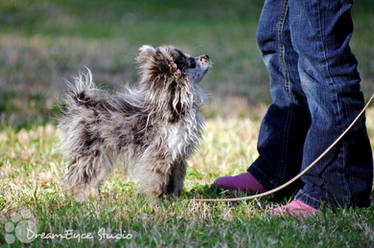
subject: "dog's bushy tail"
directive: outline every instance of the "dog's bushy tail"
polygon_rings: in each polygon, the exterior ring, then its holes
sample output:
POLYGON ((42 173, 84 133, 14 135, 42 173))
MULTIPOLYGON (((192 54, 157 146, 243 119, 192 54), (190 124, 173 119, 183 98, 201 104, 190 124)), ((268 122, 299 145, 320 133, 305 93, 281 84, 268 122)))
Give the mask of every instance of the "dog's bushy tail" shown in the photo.
POLYGON ((67 92, 67 96, 65 100, 65 107, 69 109, 69 108, 80 107, 88 107, 95 106, 96 103, 100 94, 99 89, 97 89, 92 79, 92 74, 90 70, 86 67, 86 72, 78 74, 78 76, 74 77, 74 82, 67 82, 68 91, 67 92))
POLYGON ((67 82, 68 89, 66 93, 62 104, 61 105, 61 112, 62 114, 59 119, 59 128, 62 132, 60 139, 60 144, 66 154, 73 157, 81 152, 85 147, 85 136, 89 131, 87 128, 88 123, 94 121, 92 112, 95 107, 100 102, 101 96, 101 91, 97 89, 92 80, 92 75, 88 67, 86 73, 81 73, 75 77, 73 82, 67 82), (86 125, 81 124, 86 122, 86 125))

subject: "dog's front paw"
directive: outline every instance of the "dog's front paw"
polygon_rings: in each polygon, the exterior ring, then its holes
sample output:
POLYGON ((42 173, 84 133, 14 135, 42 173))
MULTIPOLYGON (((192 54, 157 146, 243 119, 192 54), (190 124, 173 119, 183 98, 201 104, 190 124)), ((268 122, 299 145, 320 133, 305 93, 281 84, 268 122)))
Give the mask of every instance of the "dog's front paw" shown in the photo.
POLYGON ((85 187, 83 186, 73 186, 70 190, 71 195, 75 197, 76 202, 83 202, 87 201, 87 197, 85 187))
POLYGON ((87 197, 85 193, 78 193, 80 194, 76 194, 75 197, 76 202, 80 203, 85 202, 87 201, 87 197))

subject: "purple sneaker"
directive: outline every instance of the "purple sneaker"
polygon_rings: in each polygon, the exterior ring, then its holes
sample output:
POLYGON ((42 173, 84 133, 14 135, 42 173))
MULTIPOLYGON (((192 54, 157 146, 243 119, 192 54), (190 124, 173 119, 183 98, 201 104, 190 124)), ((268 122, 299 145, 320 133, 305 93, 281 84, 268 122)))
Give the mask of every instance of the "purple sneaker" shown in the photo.
POLYGON ((220 177, 216 179, 212 185, 212 188, 225 189, 234 190, 238 190, 244 192, 253 194, 258 193, 262 193, 268 190, 262 185, 248 172, 244 172, 236 176, 230 176, 220 177))
POLYGON ((275 216, 283 216, 286 214, 296 217, 302 217, 307 218, 311 216, 318 214, 318 210, 296 199, 293 199, 289 204, 273 209, 272 213, 271 214, 275 216))

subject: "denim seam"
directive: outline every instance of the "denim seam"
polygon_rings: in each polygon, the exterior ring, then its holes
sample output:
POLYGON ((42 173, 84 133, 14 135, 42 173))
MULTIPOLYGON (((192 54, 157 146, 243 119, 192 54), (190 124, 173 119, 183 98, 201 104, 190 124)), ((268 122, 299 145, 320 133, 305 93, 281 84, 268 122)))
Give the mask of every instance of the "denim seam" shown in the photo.
MULTIPOLYGON (((326 49, 326 48, 323 42, 323 37, 321 21, 320 4, 317 9, 318 15, 318 25, 320 36, 319 38, 321 43, 323 58, 325 62, 326 71, 328 75, 329 79, 329 84, 331 85, 332 89, 331 88, 334 97, 336 109, 337 111, 336 116, 338 116, 338 118, 337 122, 339 126, 339 132, 343 131, 342 130, 342 124, 341 120, 343 119, 342 112, 343 111, 340 105, 339 99, 337 93, 336 87, 336 83, 333 77, 332 76, 329 65, 327 60, 326 49)), ((348 205, 349 205, 350 191, 348 185, 346 171, 346 166, 344 156, 345 152, 344 145, 344 141, 343 144, 343 161, 342 166, 343 176, 344 184, 343 182, 345 194, 344 195, 346 199, 345 199, 348 205)))
POLYGON ((336 83, 333 78, 331 73, 327 59, 326 51, 326 47, 324 46, 323 39, 322 27, 321 20, 320 7, 319 5, 317 9, 318 15, 318 19, 317 17, 319 32, 319 36, 321 47, 321 51, 323 55, 323 58, 326 71, 328 75, 329 80, 328 82, 332 89, 331 89, 334 97, 337 113, 335 113, 337 117, 338 115, 339 117, 339 131, 342 131, 342 127, 340 122, 341 116, 340 117, 341 111, 341 109, 339 105, 339 102, 336 89, 336 83))
POLYGON ((320 200, 317 199, 307 194, 301 190, 300 189, 299 193, 312 200, 318 203, 320 203, 320 200))
MULTIPOLYGON (((290 82, 289 71, 286 63, 285 56, 285 46, 283 42, 283 34, 284 26, 286 21, 288 10, 288 0, 284 0, 283 2, 281 11, 277 25, 277 36, 279 51, 279 56, 281 64, 283 69, 284 83, 285 90, 289 100, 291 102, 290 82)), ((284 178, 286 172, 286 168, 288 166, 283 164, 287 162, 287 158, 288 146, 288 138, 290 131, 290 121, 292 120, 293 112, 292 108, 289 108, 287 115, 286 124, 284 128, 281 149, 282 159, 280 162, 283 169, 280 174, 280 178, 284 178)), ((283 183, 282 181, 277 183, 283 183)))
POLYGON ((285 59, 285 45, 283 44, 282 33, 286 19, 286 18, 288 11, 288 0, 284 0, 283 2, 281 11, 277 25, 277 36, 279 51, 279 55, 281 63, 283 68, 283 72, 285 80, 284 85, 286 92, 289 98, 289 101, 291 98, 290 87, 290 83, 289 74, 287 66, 285 59))

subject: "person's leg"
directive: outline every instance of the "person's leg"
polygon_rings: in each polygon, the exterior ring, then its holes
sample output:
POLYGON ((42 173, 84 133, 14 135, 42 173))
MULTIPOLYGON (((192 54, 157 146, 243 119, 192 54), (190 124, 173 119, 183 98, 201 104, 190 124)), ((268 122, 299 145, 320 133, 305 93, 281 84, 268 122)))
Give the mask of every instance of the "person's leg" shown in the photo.
MULTIPOLYGON (((357 69, 357 62, 349 47, 349 43, 353 29, 351 14, 352 0, 333 1, 311 0, 307 1, 295 0, 289 2, 289 15, 292 44, 299 56, 298 67, 302 88, 306 95, 312 120, 304 145, 302 164, 304 168, 323 152, 343 131, 351 122, 364 106, 363 94, 360 90, 360 78, 357 69)), ((365 125, 365 117, 362 117, 349 133, 317 164, 306 174, 302 178, 305 185, 294 198, 318 210, 321 202, 325 202, 334 207, 369 206, 369 200, 373 179, 373 169, 371 149, 365 125)))
POLYGON ((257 36, 257 40, 259 48, 263 56, 264 63, 270 74, 270 89, 273 100, 262 122, 258 140, 258 147, 259 157, 249 168, 247 173, 243 173, 237 176, 218 178, 215 182, 216 185, 228 188, 233 188, 255 192, 262 192, 280 185, 284 183, 297 174, 301 167, 303 147, 305 136, 310 124, 310 118, 305 96, 301 88, 297 66, 298 57, 291 44, 288 16, 288 0, 267 0, 264 5, 258 25, 257 36))

